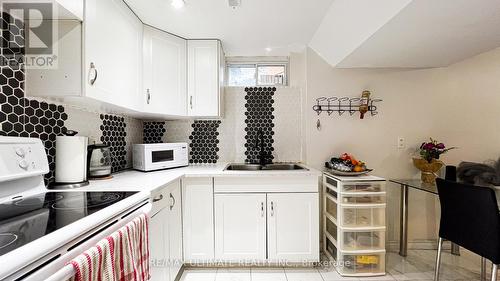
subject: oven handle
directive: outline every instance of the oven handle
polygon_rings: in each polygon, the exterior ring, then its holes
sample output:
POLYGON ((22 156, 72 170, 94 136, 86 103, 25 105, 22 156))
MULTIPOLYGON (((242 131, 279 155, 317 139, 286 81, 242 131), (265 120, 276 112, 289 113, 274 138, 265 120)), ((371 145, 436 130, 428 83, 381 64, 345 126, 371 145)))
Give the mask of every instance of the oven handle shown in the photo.
MULTIPOLYGON (((73 265, 69 264, 68 264, 51 276, 48 278, 44 280, 47 281, 62 281, 67 280, 73 277, 76 273, 73 267, 73 265)), ((152 204, 145 204, 145 205, 139 208, 131 213, 124 216, 123 219, 127 221, 124 225, 128 224, 128 223, 134 219, 128 219, 130 218, 135 218, 142 214, 146 214, 149 218, 152 208, 152 204)), ((103 235, 102 239, 103 239, 113 233, 107 233, 109 234, 103 235)))

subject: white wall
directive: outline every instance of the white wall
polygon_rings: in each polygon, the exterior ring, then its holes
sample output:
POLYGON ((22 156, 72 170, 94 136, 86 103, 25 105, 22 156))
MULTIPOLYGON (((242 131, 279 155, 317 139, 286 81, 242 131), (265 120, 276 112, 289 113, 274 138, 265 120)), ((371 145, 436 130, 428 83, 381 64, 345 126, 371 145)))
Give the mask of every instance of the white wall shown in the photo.
MULTIPOLYGON (((449 164, 457 164, 462 160, 481 161, 496 158, 500 156, 500 60, 500 48, 446 68, 417 70, 359 69, 334 69, 316 53, 311 48, 304 53, 306 64, 306 90, 304 94, 304 109, 305 145, 306 163, 319 168, 332 156, 345 152, 353 153, 360 159, 365 160, 369 167, 375 169, 374 174, 389 178, 399 178, 418 177, 418 171, 412 166, 411 157, 417 146, 431 136, 447 144, 460 147, 444 156, 443 160, 449 164), (317 115, 311 108, 315 103, 316 98, 323 96, 359 96, 364 89, 370 90, 375 98, 382 98, 379 108, 380 114, 374 117, 368 116, 363 121, 356 116, 320 115, 323 127, 321 131, 316 130, 317 115), (400 135, 406 139, 406 149, 402 150, 397 149, 397 139, 400 135)), ((437 234, 437 219, 439 206, 434 196, 418 192, 410 192, 410 223, 409 240, 414 241, 433 239, 437 234)), ((389 185, 389 196, 388 203, 389 223, 388 236, 390 241, 398 240, 399 212, 399 186, 389 185)))

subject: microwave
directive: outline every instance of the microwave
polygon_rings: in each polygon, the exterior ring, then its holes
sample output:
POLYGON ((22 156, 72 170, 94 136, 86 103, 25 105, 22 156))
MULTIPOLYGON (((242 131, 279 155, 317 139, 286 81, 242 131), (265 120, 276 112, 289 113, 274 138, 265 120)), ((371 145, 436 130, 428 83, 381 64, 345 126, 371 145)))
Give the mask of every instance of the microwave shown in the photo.
POLYGON ((188 147, 187 143, 158 143, 154 144, 133 144, 133 168, 144 172, 179 167, 188 166, 188 147))

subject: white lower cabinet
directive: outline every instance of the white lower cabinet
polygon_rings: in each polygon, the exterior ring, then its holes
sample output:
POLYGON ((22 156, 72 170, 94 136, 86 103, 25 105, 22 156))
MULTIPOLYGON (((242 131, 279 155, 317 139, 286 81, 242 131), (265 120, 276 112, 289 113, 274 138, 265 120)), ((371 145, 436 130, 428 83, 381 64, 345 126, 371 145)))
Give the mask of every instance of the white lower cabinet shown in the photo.
POLYGON ((183 179, 182 190, 183 204, 183 231, 184 261, 188 263, 206 265, 206 262, 268 262, 273 263, 284 262, 299 263, 306 262, 310 263, 319 262, 319 235, 320 221, 318 176, 299 176, 267 177, 263 176, 219 177, 212 178, 192 177, 183 179))
POLYGON ((314 262, 319 260, 319 197, 318 193, 277 193, 277 194, 267 194, 268 204, 268 259, 271 261, 282 261, 295 262, 310 261, 314 262))
POLYGON ((169 243, 168 247, 169 251, 170 263, 169 270, 170 280, 173 281, 181 270, 183 264, 182 225, 182 198, 181 185, 179 181, 174 184, 174 188, 170 190, 169 195, 170 204, 169 207, 168 217, 169 227, 168 231, 169 237, 169 243))
POLYGON ((277 193, 261 194, 244 193, 240 194, 215 194, 215 259, 232 262, 243 260, 247 261, 292 262, 319 262, 319 193, 277 193))
POLYGON ((257 260, 264 261, 266 258, 266 194, 217 194, 215 197, 215 258, 227 261, 237 261, 243 259, 257 260))
POLYGON ((149 233, 150 233, 151 276, 151 280, 156 281, 162 281, 175 280, 182 266, 182 239, 181 188, 180 181, 176 181, 168 185, 159 191, 154 193, 152 197, 153 205, 153 213, 151 217, 149 233))
POLYGON ((168 249, 168 245, 166 237, 168 237, 168 211, 165 207, 157 213, 152 215, 150 222, 149 232, 150 234, 150 249, 151 271, 151 281, 161 281, 168 280, 169 276, 169 269, 167 266, 168 249))
POLYGON ((187 178, 183 180, 183 212, 184 258, 186 262, 192 263, 196 263, 213 260, 214 258, 214 207, 213 178, 187 178))

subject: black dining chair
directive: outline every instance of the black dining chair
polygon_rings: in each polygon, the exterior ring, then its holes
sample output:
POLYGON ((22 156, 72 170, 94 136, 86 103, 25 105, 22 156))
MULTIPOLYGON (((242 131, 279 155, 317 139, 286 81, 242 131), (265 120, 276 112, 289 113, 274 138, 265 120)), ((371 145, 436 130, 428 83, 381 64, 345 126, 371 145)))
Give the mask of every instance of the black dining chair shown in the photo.
POLYGON ((497 281, 497 270, 500 263, 500 215, 496 198, 495 192, 492 188, 469 185, 437 178, 436 181, 441 207, 441 214, 439 234, 438 251, 436 261, 435 277, 434 280, 439 280, 439 272, 443 239, 448 240, 493 262, 491 281, 497 281))

